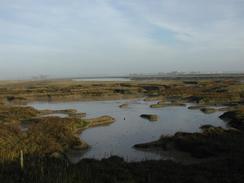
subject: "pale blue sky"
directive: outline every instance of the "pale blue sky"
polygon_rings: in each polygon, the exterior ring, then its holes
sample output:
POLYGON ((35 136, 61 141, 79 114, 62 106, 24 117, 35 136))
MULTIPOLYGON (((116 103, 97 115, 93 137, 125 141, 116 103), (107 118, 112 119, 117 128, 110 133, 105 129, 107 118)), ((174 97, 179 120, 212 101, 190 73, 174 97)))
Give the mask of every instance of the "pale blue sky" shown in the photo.
POLYGON ((106 74, 110 75, 117 74, 167 72, 175 70, 184 71, 244 71, 244 0, 114 0, 0 0, 0 79, 7 79, 26 78, 41 74, 45 74, 51 77, 61 77, 100 74, 106 74))

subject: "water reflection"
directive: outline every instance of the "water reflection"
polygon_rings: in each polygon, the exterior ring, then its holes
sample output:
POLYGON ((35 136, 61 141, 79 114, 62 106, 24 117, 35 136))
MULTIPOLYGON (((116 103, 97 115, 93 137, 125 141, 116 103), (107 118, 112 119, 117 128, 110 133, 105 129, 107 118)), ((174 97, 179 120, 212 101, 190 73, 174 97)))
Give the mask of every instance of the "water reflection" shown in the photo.
POLYGON ((81 138, 89 144, 92 147, 81 156, 84 158, 94 158, 99 159, 113 155, 118 155, 130 161, 135 161, 153 159, 176 159, 182 156, 171 152, 160 153, 147 151, 139 151, 132 148, 134 144, 142 143, 157 140, 162 134, 167 135, 171 135, 178 131, 191 132, 199 131, 199 127, 206 124, 210 124, 214 126, 224 126, 223 121, 218 118, 223 112, 218 112, 211 114, 205 114, 198 110, 190 110, 186 108, 189 106, 183 107, 168 107, 156 109, 153 109, 148 106, 154 102, 146 102, 142 100, 120 100, 118 101, 104 101, 82 102, 51 103, 33 103, 32 106, 39 109, 53 109, 57 110, 62 109, 67 109, 71 108, 79 110, 81 112, 86 112, 88 118, 97 117, 103 115, 110 115, 116 119, 116 122, 108 126, 104 126, 88 129, 81 134, 81 138), (140 118, 140 114, 157 114, 161 119, 157 122, 150 122, 146 119, 140 118), (128 103, 129 107, 125 109, 118 108, 118 106, 124 103, 128 103))

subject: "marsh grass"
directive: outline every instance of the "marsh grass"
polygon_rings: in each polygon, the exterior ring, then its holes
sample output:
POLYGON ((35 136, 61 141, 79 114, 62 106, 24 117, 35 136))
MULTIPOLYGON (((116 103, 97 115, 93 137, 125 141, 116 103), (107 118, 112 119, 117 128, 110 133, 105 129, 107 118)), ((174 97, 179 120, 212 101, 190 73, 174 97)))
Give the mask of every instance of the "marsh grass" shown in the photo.
POLYGON ((228 112, 222 117, 230 119, 227 123, 236 129, 225 129, 209 126, 202 127, 202 132, 196 133, 177 133, 173 136, 163 136, 157 141, 136 146, 140 148, 158 147, 167 150, 173 144, 176 149, 191 153, 192 156, 200 158, 214 157, 214 159, 206 159, 202 163, 185 165, 170 161, 163 161, 125 162, 122 158, 116 157, 101 160, 85 159, 76 164, 70 164, 65 157, 64 152, 71 148, 85 146, 76 133, 88 127, 112 123, 114 119, 108 116, 87 120, 71 116, 67 118, 51 117, 40 117, 40 112, 30 107, 14 106, 10 104, 23 100, 27 102, 35 100, 56 101, 87 99, 95 99, 133 97, 143 96, 152 99, 164 99, 163 102, 170 101, 193 102, 206 105, 210 104, 219 105, 240 105, 243 101, 244 85, 232 80, 223 80, 219 81, 209 80, 204 80, 185 83, 181 81, 137 81, 122 83, 105 83, 75 82, 64 80, 58 81, 44 81, 10 82, 0 83, 0 183, 57 183, 75 183, 82 182, 86 183, 93 182, 110 183, 160 182, 179 183, 177 182, 220 183, 244 182, 244 144, 243 125, 244 113, 243 109, 228 112), (20 124, 24 122, 28 124, 29 129, 25 132, 21 131, 20 124), (21 168, 21 150, 23 154, 23 168, 21 168), (62 156, 56 156, 59 152, 62 156))
POLYGON ((73 165, 64 160, 47 157, 26 157, 25 162, 25 167, 22 171, 17 161, 15 161, 0 163, 0 179, 2 183, 14 183, 18 182, 23 183, 68 183, 72 182, 76 183, 80 182, 93 183, 131 183, 138 182, 143 183, 166 182, 181 183, 185 182, 202 183, 216 183, 223 182, 227 183, 236 182, 241 182, 244 180, 243 169, 243 158, 234 154, 223 159, 207 161, 205 163, 188 165, 184 165, 169 161, 149 161, 129 163, 118 157, 112 157, 98 161, 99 160, 87 159, 82 160, 77 164, 73 165))

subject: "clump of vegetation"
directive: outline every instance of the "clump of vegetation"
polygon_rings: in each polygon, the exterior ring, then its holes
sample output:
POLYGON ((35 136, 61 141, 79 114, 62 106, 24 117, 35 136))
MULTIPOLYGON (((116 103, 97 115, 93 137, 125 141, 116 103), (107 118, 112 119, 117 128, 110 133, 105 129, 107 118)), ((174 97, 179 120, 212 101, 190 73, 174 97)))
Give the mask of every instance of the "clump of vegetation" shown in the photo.
POLYGON ((104 125, 108 125, 114 122, 115 120, 113 117, 109 116, 103 116, 99 117, 85 120, 88 122, 89 122, 89 127, 92 127, 104 125))
POLYGON ((20 129, 17 125, 11 124, 5 125, 7 124, 0 124, 0 161, 6 161, 13 160, 17 157, 18 157, 20 153, 20 148, 19 147, 22 142, 21 141, 21 133, 20 129))
POLYGON ((37 116, 38 114, 39 116, 39 111, 31 107, 26 107, 10 106, 6 106, 2 105, 1 107, 0 105, 0 123, 17 123, 23 120, 29 119, 37 116))
POLYGON ((231 129, 224 129, 220 127, 214 127, 210 125, 206 126, 201 127, 202 131, 203 132, 195 133, 178 132, 172 136, 163 136, 158 140, 154 142, 143 144, 139 144, 135 145, 135 148, 156 148, 154 147, 160 148, 163 150, 169 150, 173 147, 178 150, 190 153, 194 157, 201 158, 205 158, 222 154, 231 153, 237 146, 239 142, 240 138, 243 138, 243 133, 237 130, 231 129))
POLYGON ((208 114, 215 113, 217 110, 215 108, 205 107, 200 109, 203 113, 208 114))
POLYGON ((185 104, 184 103, 174 102, 158 102, 157 104, 153 104, 149 106, 152 108, 160 108, 164 107, 177 106, 185 106, 185 104))
POLYGON ((8 102, 14 104, 26 104, 26 98, 25 98, 21 96, 16 96, 18 97, 14 96, 6 96, 7 103, 8 102))
POLYGON ((240 109, 232 111, 226 112, 222 115, 219 117, 222 119, 226 121, 227 121, 228 125, 234 128, 235 128, 239 129, 243 131, 244 129, 244 108, 240 108, 240 109))
MULTIPOLYGON (((74 118, 44 117, 46 118, 39 118, 33 119, 33 123, 29 127, 29 129, 25 132, 21 132, 20 128, 16 126, 6 125, 1 125, 0 137, 0 141, 1 145, 0 152, 2 159, 15 159, 19 157, 20 150, 21 152, 22 150, 25 156, 44 156, 59 152, 60 153, 65 153, 65 151, 73 148, 78 146, 82 148, 87 148, 87 144, 81 141, 77 135, 76 137, 77 125, 81 124, 81 120, 74 118)), ((80 128, 82 126, 78 126, 80 128)))
POLYGON ((161 108, 165 106, 164 104, 153 104, 149 106, 152 108, 161 108))
POLYGON ((158 121, 159 120, 159 116, 154 114, 143 114, 139 117, 144 118, 150 121, 158 121))
POLYGON ((67 109, 63 110, 42 110, 40 111, 41 115, 45 115, 56 114, 65 114, 70 117, 73 118, 81 118, 86 117, 86 113, 81 112, 77 112, 79 111, 75 109, 67 109))
POLYGON ((144 98, 144 101, 158 101, 163 102, 167 100, 163 97, 165 96, 159 96, 157 97, 148 97, 144 98))
POLYGON ((24 152, 26 152, 26 154, 42 156, 41 155, 51 154, 57 152, 64 152, 69 149, 72 149, 72 147, 77 146, 86 146, 86 144, 82 144, 82 142, 79 138, 79 137, 75 135, 76 130, 76 124, 80 122, 78 119, 53 117, 49 117, 45 118, 39 118, 34 125, 31 126, 27 132, 25 137, 22 141, 26 144, 24 148, 24 152))
POLYGON ((119 105, 119 108, 125 109, 128 108, 129 105, 127 103, 119 105))
POLYGON ((199 83, 196 81, 183 81, 184 84, 193 85, 197 85, 199 83))
POLYGON ((125 89, 119 88, 115 89, 114 88, 114 93, 125 94, 132 94, 132 91, 128 89, 124 88, 125 89))

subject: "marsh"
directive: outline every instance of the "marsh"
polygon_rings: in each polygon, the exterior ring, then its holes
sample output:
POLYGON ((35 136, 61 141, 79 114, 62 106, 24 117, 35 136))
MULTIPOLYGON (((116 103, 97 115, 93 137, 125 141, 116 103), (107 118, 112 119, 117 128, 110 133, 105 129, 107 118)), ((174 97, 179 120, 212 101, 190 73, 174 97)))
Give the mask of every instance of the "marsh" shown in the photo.
POLYGON ((112 124, 108 126, 103 126, 87 129, 81 133, 80 138, 89 144, 90 148, 83 153, 81 157, 76 157, 76 161, 80 158, 92 158, 99 159, 109 157, 112 155, 120 156, 129 161, 136 161, 158 159, 172 159, 180 162, 182 158, 181 154, 162 152, 161 153, 146 151, 140 151, 133 148, 133 145, 140 143, 156 140, 162 135, 172 135, 178 131, 191 132, 199 132, 202 125, 210 124, 216 126, 225 127, 224 122, 218 117, 224 112, 217 112, 210 114, 205 114, 198 110, 189 110, 188 108, 189 104, 185 106, 172 106, 161 108, 150 108, 151 104, 155 103, 155 101, 146 102, 141 99, 135 99, 133 100, 116 100, 110 101, 70 102, 61 102, 57 103, 39 102, 30 103, 29 105, 37 109, 50 109, 57 110, 71 108, 76 109, 81 112, 86 112, 86 118, 92 118, 104 115, 109 115, 115 118, 116 121, 112 124), (150 113, 158 115, 160 119, 156 122, 151 122, 139 116, 144 113, 150 113), (125 103, 128 103, 128 108, 120 108, 119 106, 125 103))

